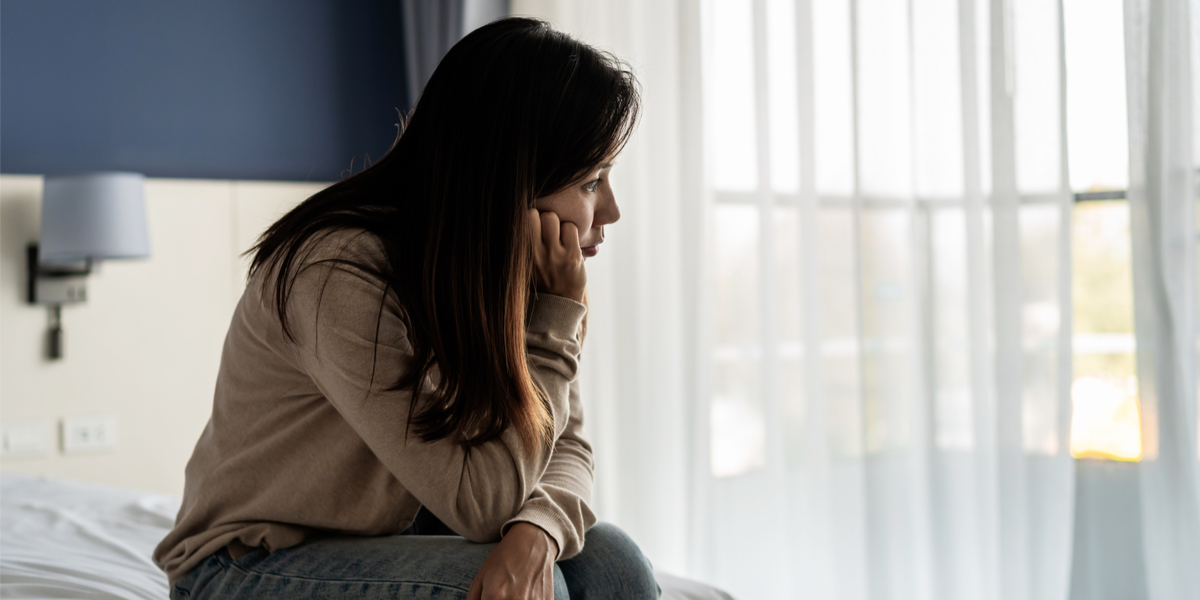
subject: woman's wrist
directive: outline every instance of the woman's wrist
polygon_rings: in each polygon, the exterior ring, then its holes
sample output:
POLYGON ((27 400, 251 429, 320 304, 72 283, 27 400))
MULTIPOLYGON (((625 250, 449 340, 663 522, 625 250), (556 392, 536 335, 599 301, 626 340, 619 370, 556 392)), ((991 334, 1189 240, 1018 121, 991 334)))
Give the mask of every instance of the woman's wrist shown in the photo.
POLYGON ((558 543, 545 531, 535 524, 519 520, 510 526, 499 543, 490 552, 473 580, 467 596, 468 600, 483 600, 487 598, 526 598, 538 600, 551 600, 554 595, 554 564, 558 554, 558 543))
POLYGON ((519 540, 527 544, 534 553, 548 562, 552 562, 558 557, 559 550, 557 542, 550 534, 540 527, 530 522, 520 521, 512 525, 507 532, 506 537, 516 536, 519 540))

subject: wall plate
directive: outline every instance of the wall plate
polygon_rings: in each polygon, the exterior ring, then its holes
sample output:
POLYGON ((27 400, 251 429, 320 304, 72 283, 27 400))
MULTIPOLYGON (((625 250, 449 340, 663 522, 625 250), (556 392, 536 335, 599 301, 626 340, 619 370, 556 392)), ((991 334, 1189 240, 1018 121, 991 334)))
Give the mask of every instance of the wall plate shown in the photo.
POLYGON ((6 422, 0 425, 0 458, 6 459, 15 458, 31 458, 45 456, 51 453, 53 449, 53 429, 52 422, 48 420, 29 420, 25 421, 6 422))
POLYGON ((115 417, 109 416, 101 417, 67 418, 62 419, 62 449, 65 454, 72 454, 105 452, 115 450, 117 439, 117 421, 115 417))

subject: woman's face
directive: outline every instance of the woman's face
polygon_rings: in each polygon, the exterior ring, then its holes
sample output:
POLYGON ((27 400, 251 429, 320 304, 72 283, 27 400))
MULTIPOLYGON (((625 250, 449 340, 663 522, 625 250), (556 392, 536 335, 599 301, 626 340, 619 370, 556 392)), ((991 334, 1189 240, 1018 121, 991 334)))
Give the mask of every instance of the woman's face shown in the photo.
POLYGON ((561 222, 571 222, 578 228, 580 236, 580 245, 585 258, 597 255, 599 245, 604 239, 604 226, 616 222, 620 217, 620 212, 608 178, 614 163, 608 161, 596 166, 582 178, 556 193, 535 200, 535 208, 541 212, 554 212, 561 222))

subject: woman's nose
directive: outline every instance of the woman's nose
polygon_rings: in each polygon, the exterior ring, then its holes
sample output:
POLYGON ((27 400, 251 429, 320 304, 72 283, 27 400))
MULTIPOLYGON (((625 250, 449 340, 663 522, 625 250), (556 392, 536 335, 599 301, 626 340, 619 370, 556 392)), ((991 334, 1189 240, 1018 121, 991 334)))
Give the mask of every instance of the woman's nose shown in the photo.
POLYGON ((593 226, 598 227, 613 223, 619 220, 620 216, 620 211, 617 203, 615 199, 615 195, 610 192, 607 194, 603 194, 595 209, 593 217, 593 226))

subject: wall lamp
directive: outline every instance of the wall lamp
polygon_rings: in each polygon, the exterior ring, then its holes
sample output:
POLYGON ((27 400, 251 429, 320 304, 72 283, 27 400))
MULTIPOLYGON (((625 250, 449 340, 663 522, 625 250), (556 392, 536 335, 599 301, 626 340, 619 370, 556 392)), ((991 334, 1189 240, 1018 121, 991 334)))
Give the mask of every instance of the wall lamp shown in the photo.
POLYGON ((86 301, 86 278, 106 259, 144 258, 150 256, 144 193, 144 176, 136 173, 105 172, 62 176, 47 176, 44 181, 41 216, 40 243, 31 243, 27 249, 28 283, 28 303, 46 305, 51 308, 51 321, 47 346, 49 359, 62 358, 61 306, 86 301))

